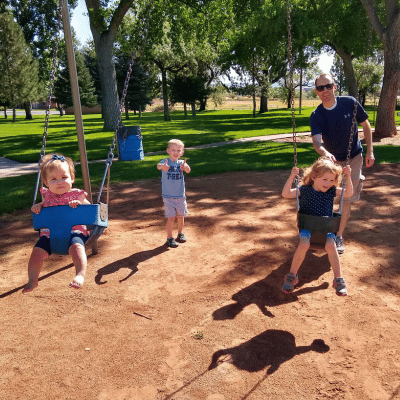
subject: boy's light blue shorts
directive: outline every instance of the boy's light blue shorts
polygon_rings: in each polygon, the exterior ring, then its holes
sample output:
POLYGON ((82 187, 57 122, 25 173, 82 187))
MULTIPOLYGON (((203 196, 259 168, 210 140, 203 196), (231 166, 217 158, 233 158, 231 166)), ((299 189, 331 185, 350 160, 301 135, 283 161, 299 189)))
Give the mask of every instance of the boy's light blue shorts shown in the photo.
MULTIPOLYGON (((299 236, 300 238, 305 237, 310 239, 311 237, 311 232, 307 230, 301 229, 299 232, 299 236)), ((336 237, 336 235, 334 233, 328 232, 326 235, 327 240, 329 238, 335 239, 336 237)))
POLYGON ((163 199, 165 210, 165 217, 169 218, 174 217, 177 215, 181 217, 188 215, 188 210, 187 206, 186 197, 174 198, 167 198, 163 197, 163 199))

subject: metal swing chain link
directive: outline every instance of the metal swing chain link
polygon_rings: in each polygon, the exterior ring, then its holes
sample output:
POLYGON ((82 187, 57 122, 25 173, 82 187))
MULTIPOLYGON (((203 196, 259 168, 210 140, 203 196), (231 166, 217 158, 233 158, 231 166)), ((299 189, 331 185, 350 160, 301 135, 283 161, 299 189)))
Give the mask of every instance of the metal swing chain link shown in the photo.
POLYGON ((112 165, 112 161, 114 157, 114 151, 115 149, 118 132, 120 126, 122 121, 122 111, 124 107, 125 103, 126 93, 127 95, 128 86, 134 62, 134 58, 135 56, 133 52, 130 62, 126 77, 124 84, 124 88, 122 94, 118 112, 118 116, 116 126, 112 143, 110 147, 110 151, 108 155, 107 162, 110 166, 112 165))
MULTIPOLYGON (((106 162, 106 166, 103 177, 100 187, 98 196, 97 203, 100 203, 100 201, 106 177, 108 174, 107 191, 107 203, 108 205, 109 195, 110 169, 114 155, 114 151, 116 146, 117 140, 118 131, 122 121, 122 111, 124 107, 129 83, 133 67, 135 57, 135 53, 133 50, 124 85, 124 87, 120 102, 118 116, 115 130, 111 146, 107 158, 106 162)), ((143 39, 142 47, 141 52, 141 57, 143 54, 145 45, 147 37, 150 20, 150 16, 154 2, 152 2, 149 8, 148 15, 146 31, 145 35, 143 39)))
POLYGON ((297 152, 296 129, 295 118, 294 95, 293 71, 292 41, 291 28, 290 2, 291 1, 287 0, 286 5, 287 3, 287 16, 288 38, 289 71, 290 87, 291 102, 292 120, 293 138, 294 154, 294 166, 297 167, 297 152))
POLYGON ((45 150, 48 132, 49 121, 51 105, 52 93, 54 86, 55 74, 57 59, 57 55, 59 46, 61 25, 62 21, 62 12, 61 14, 62 6, 62 0, 60 0, 58 12, 58 23, 56 33, 56 37, 54 50, 52 63, 52 67, 50 75, 50 84, 48 96, 46 100, 46 106, 45 121, 43 139, 42 143, 42 147, 40 155, 40 161, 45 154, 45 150))
POLYGON ((358 106, 357 101, 355 98, 353 114, 351 131, 349 140, 349 144, 347 153, 346 162, 346 166, 349 165, 350 161, 351 152, 353 141, 353 139, 357 129, 357 117, 356 119, 357 113, 357 108, 358 106))
POLYGON ((52 62, 52 68, 50 74, 50 83, 49 92, 46 101, 45 119, 44 130, 42 141, 40 156, 38 163, 38 173, 36 185, 33 202, 33 206, 36 202, 36 199, 38 194, 40 179, 40 165, 42 160, 45 155, 45 150, 47 142, 48 131, 49 121, 51 106, 52 93, 54 85, 56 65, 57 63, 57 55, 59 46, 60 34, 62 19, 62 8, 63 0, 60 0, 59 4, 58 13, 58 20, 56 32, 55 37, 55 44, 52 62))
MULTIPOLYGON (((288 39, 289 77, 290 81, 291 108, 292 116, 293 147, 294 149, 294 167, 297 167, 297 142, 296 129, 295 118, 294 95, 293 68, 292 42, 291 28, 290 4, 290 0, 286 0, 287 10, 287 17, 288 39)), ((299 199, 299 175, 297 175, 294 181, 296 189, 296 193, 297 209, 299 210, 300 206, 299 199)))

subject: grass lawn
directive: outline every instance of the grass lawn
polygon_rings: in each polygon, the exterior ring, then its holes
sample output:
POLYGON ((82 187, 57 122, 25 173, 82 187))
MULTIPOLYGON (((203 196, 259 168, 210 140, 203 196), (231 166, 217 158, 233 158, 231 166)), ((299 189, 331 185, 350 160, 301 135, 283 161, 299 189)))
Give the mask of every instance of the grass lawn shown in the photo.
MULTIPOLYGON (((254 119, 251 111, 208 111, 197 114, 196 119, 189 116, 186 120, 182 111, 171 112, 172 121, 166 123, 163 119, 163 113, 158 112, 144 113, 141 118, 132 115, 129 120, 122 118, 125 125, 140 125, 142 129, 144 152, 164 151, 169 139, 176 137, 182 140, 186 147, 231 140, 246 137, 292 132, 291 111, 286 109, 278 109, 262 115, 258 115, 254 119)), ((26 121, 23 116, 18 117, 16 123, 10 122, 10 118, 6 119, 0 119, 0 155, 21 162, 37 162, 40 153, 44 126, 44 116, 34 116, 34 121, 26 121)), ((74 117, 69 115, 61 117, 57 115, 51 115, 49 124, 46 153, 57 151, 69 156, 75 161, 79 160, 76 132, 74 117)), ((113 138, 113 132, 103 132, 103 122, 100 115, 84 115, 83 119, 88 160, 104 159, 107 155, 113 138)), ((301 116, 296 116, 297 132, 309 131, 308 122, 312 107, 304 110, 301 116)))
MULTIPOLYGON (((196 118, 189 117, 185 121, 183 111, 172 112, 172 122, 164 122, 162 113, 144 113, 142 117, 133 116, 128 120, 124 120, 124 125, 140 125, 142 129, 144 152, 164 151, 170 138, 175 137, 183 140, 187 148, 202 144, 227 141, 239 138, 292 132, 291 110, 277 109, 263 115, 252 116, 252 112, 246 110, 234 111, 228 110, 199 113, 196 118)), ((187 150, 185 156, 192 167, 191 176, 205 175, 229 171, 254 170, 290 169, 293 165, 293 147, 291 143, 252 142, 212 148, 187 150)), ((15 123, 5 119, 0 119, 0 155, 22 162, 37 162, 40 153, 44 123, 44 116, 35 116, 33 121, 27 121, 20 116, 15 123)), ((0 215, 29 207, 32 203, 36 179, 35 174, 1 179, 0 192, 0 215)), ((56 115, 51 116, 46 152, 58 152, 69 156, 78 162, 79 157, 74 120, 73 116, 60 117, 56 115)), ((140 179, 158 178, 160 174, 155 165, 164 155, 147 156, 143 161, 114 162, 111 168, 111 182, 125 182, 140 179)), ((98 115, 83 116, 88 160, 105 159, 109 151, 114 132, 102 132, 102 121, 98 115)), ((375 146, 375 152, 378 162, 396 163, 400 162, 400 154, 397 146, 375 146)), ((312 163, 316 158, 316 154, 311 144, 298 143, 298 166, 304 167, 312 163)), ((104 173, 104 163, 91 163, 89 167, 93 193, 97 191, 104 173)), ((296 132, 309 131, 309 117, 313 107, 303 109, 302 116, 296 115, 296 132)), ((76 187, 83 187, 78 165, 76 187)))

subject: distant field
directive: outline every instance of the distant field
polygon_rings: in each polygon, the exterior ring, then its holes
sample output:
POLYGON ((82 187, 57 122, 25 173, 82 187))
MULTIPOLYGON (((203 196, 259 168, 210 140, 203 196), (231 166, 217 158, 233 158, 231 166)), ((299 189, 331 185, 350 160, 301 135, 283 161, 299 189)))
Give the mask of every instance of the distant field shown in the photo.
MULTIPOLYGON (((251 97, 247 96, 238 96, 234 98, 227 96, 221 106, 215 107, 212 101, 210 100, 207 101, 207 109, 212 111, 219 110, 253 110, 253 102, 251 97)), ((153 104, 147 107, 145 111, 163 111, 163 100, 158 98, 153 100, 153 104)), ((270 109, 286 108, 286 104, 285 104, 279 100, 274 99, 272 100, 268 100, 268 105, 270 109)), ((316 107, 319 103, 319 99, 304 100, 303 98, 302 103, 302 107, 316 107)), ((184 108, 182 103, 176 103, 172 109, 173 110, 181 111, 184 108)), ((260 102, 260 98, 258 97, 256 98, 257 110, 259 109, 260 102)), ((295 102, 295 107, 299 107, 299 102, 297 98, 295 102)), ((188 105, 188 113, 192 112, 188 105)))

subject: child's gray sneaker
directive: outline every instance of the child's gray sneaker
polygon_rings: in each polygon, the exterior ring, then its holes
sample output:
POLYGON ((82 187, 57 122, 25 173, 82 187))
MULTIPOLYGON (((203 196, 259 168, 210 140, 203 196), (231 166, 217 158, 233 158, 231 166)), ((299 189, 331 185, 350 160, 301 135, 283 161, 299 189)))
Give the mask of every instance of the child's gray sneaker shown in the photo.
POLYGON ((294 290, 294 286, 297 285, 298 281, 298 277, 297 273, 295 276, 293 273, 289 273, 285 275, 284 284, 282 288, 282 291, 287 294, 292 292, 294 290))
POLYGON ((174 238, 168 238, 165 244, 169 247, 174 248, 178 247, 178 243, 176 242, 174 238))
POLYGON ((176 240, 181 243, 185 243, 187 240, 184 234, 185 233, 179 233, 177 236, 176 240))
POLYGON ((336 294, 340 296, 345 296, 348 294, 345 280, 341 277, 337 278, 336 277, 333 281, 333 286, 336 290, 336 294))
POLYGON ((343 254, 345 250, 344 243, 344 241, 342 237, 336 237, 335 240, 337 250, 338 254, 343 254))

